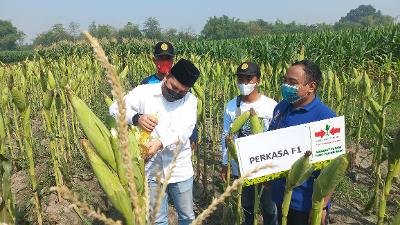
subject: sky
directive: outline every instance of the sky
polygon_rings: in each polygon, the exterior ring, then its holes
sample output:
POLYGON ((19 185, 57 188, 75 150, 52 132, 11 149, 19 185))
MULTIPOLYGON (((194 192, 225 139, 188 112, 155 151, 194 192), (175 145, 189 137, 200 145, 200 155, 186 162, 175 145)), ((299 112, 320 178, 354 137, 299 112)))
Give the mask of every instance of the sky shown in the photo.
POLYGON ((246 1, 230 0, 187 0, 151 1, 107 0, 0 0, 0 20, 10 20, 14 26, 26 34, 25 42, 29 43, 39 34, 50 29, 52 25, 60 23, 67 27, 71 21, 77 22, 82 30, 86 30, 89 25, 94 21, 98 24, 108 24, 121 29, 128 21, 137 24, 142 28, 145 20, 150 17, 158 18, 161 28, 175 28, 179 31, 189 27, 196 33, 200 33, 208 18, 214 16, 218 17, 224 15, 237 18, 241 21, 248 21, 258 19, 262 19, 269 22, 273 22, 279 19, 286 23, 294 21, 303 24, 327 23, 332 24, 337 21, 348 12, 362 4, 369 4, 373 6, 384 14, 400 18, 400 0, 297 0, 250 0, 246 1))

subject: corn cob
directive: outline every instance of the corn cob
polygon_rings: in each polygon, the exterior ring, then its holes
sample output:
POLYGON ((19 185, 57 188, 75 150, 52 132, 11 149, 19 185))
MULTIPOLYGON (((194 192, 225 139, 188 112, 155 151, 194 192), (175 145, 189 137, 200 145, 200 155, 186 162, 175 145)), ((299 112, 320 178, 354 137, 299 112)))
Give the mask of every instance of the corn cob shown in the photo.
POLYGON ((263 131, 263 126, 262 126, 260 121, 256 112, 252 107, 250 110, 250 116, 249 121, 250 119, 250 125, 252 134, 256 134, 264 132, 263 131))
POLYGON ((380 118, 376 118, 376 116, 372 114, 369 110, 366 110, 367 117, 370 122, 371 125, 376 134, 379 135, 380 133, 381 132, 379 127, 381 127, 381 121, 380 123, 381 119, 380 118))
POLYGON ((358 86, 363 77, 363 74, 358 72, 357 69, 353 68, 353 72, 355 79, 353 80, 354 82, 354 86, 358 86))
POLYGON ((26 97, 20 90, 15 87, 13 87, 11 91, 12 97, 12 99, 15 105, 19 111, 19 112, 23 112, 26 108, 27 106, 26 101, 26 97))
POLYGON ((300 185, 305 182, 314 170, 314 168, 310 165, 309 160, 309 156, 311 155, 311 151, 308 151, 292 165, 286 177, 286 181, 285 188, 284 197, 282 205, 282 225, 286 225, 287 223, 287 217, 291 200, 292 193, 293 189, 294 188, 300 185))
POLYGON ((113 205, 125 218, 126 224, 133 225, 134 223, 134 217, 131 204, 130 199, 128 194, 122 185, 118 177, 103 161, 90 146, 87 140, 82 140, 82 144, 90 163, 97 178, 100 184, 110 200, 113 205))
POLYGON ((384 104, 388 104, 392 94, 393 82, 391 76, 392 75, 389 75, 385 82, 386 92, 385 90, 384 99, 384 104))
POLYGON ((382 106, 377 103, 372 97, 368 97, 368 98, 371 108, 373 111, 375 115, 381 115, 382 113, 382 106))
POLYGON ((115 159, 111 145, 109 140, 111 135, 109 131, 105 126, 100 120, 90 109, 82 100, 70 93, 68 96, 80 124, 85 134, 101 158, 107 162, 116 172, 117 169, 115 159))
POLYGON ((379 96, 381 97, 380 99, 380 103, 383 104, 384 100, 385 91, 385 87, 383 82, 380 82, 379 89, 379 96))
POLYGON ((367 73, 365 71, 364 74, 364 81, 363 79, 364 83, 363 81, 364 94, 367 96, 369 96, 371 92, 371 82, 369 77, 367 73))
POLYGON ((235 145, 233 139, 234 138, 230 135, 228 136, 227 136, 225 140, 226 142, 227 148, 229 153, 236 162, 238 161, 238 158, 235 145))
POLYGON ((5 124, 2 113, 0 110, 0 144, 4 142, 2 141, 4 141, 6 136, 5 124))
POLYGON ((40 81, 41 87, 43 92, 47 91, 47 77, 44 73, 42 69, 40 69, 40 81))
POLYGON ((379 203, 378 218, 378 225, 382 225, 384 222, 385 215, 386 211, 386 203, 388 196, 389 198, 390 191, 392 187, 393 178, 396 176, 400 167, 400 128, 396 136, 393 141, 389 146, 388 170, 385 180, 385 182, 383 190, 381 193, 381 199, 379 203))
POLYGON ((58 113, 60 114, 61 113, 63 108, 62 97, 60 93, 58 91, 55 95, 55 104, 57 112, 58 113))
POLYGON ((52 90, 48 90, 43 96, 43 106, 45 110, 49 110, 51 107, 53 100, 54 95, 54 91, 52 90))
POLYGON ((119 142, 118 138, 117 131, 115 128, 111 128, 111 131, 110 142, 113 150, 116 163, 117 169, 116 171, 118 175, 120 181, 123 186, 126 187, 128 186, 128 182, 124 166, 123 165, 122 155, 121 151, 119 147, 119 142))
POLYGON ((202 118, 203 108, 203 101, 201 99, 197 99, 197 118, 202 118))
POLYGON ((250 116, 250 111, 246 111, 236 118, 235 119, 231 125, 230 132, 230 134, 233 134, 238 132, 249 118, 250 116))
POLYGON ((347 155, 343 155, 336 158, 329 163, 326 168, 323 169, 318 177, 314 182, 312 200, 311 225, 316 225, 321 223, 321 215, 324 202, 324 198, 330 193, 332 193, 344 175, 347 169, 348 163, 347 155))
POLYGON ((195 93, 196 97, 202 100, 204 100, 205 97, 204 92, 201 86, 197 83, 195 83, 193 88, 195 93))
POLYGON ((335 75, 334 83, 335 85, 335 90, 338 102, 339 101, 342 99, 342 91, 340 86, 340 82, 338 76, 335 75))
POLYGON ((137 133, 134 132, 136 131, 130 130, 129 135, 128 133, 129 145, 129 150, 131 154, 132 166, 133 172, 135 179, 135 185, 138 193, 141 195, 144 193, 144 184, 145 180, 144 167, 144 161, 143 152, 140 151, 137 140, 137 133))
POLYGON ((60 81, 60 87, 63 88, 64 88, 68 85, 69 81, 67 76, 63 76, 60 81))
POLYGON ((8 97, 9 93, 7 92, 9 92, 7 87, 4 87, 1 92, 0 97, 0 107, 5 107, 6 104, 8 104, 8 97))
POLYGON ((103 93, 104 97, 104 100, 108 108, 109 107, 112 105, 113 101, 110 97, 103 93))
MULTIPOLYGON (((138 146, 140 147, 142 158, 146 158, 147 154, 147 149, 145 145, 151 140, 151 132, 147 131, 140 127, 138 127, 139 132, 137 142, 138 146)), ((149 116, 153 118, 151 119, 157 120, 158 115, 156 114, 155 115, 151 115, 149 116)))
POLYGON ((54 90, 56 87, 56 82, 53 75, 51 71, 49 69, 47 79, 49 85, 49 89, 52 90, 54 90))

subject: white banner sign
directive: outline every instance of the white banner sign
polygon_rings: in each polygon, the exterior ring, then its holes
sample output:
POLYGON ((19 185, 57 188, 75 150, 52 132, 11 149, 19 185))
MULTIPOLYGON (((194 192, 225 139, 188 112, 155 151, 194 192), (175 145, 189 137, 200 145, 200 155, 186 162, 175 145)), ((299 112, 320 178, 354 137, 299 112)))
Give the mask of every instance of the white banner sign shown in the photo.
POLYGON ((259 171, 251 176, 251 179, 265 176, 284 171, 289 170, 292 164, 308 150, 312 150, 312 155, 310 159, 310 163, 315 163, 333 159, 340 155, 345 154, 345 125, 344 116, 342 116, 316 122, 289 127, 236 139, 235 142, 237 150, 239 164, 241 175, 253 168, 264 165, 268 163, 274 166, 274 168, 269 168, 259 171))

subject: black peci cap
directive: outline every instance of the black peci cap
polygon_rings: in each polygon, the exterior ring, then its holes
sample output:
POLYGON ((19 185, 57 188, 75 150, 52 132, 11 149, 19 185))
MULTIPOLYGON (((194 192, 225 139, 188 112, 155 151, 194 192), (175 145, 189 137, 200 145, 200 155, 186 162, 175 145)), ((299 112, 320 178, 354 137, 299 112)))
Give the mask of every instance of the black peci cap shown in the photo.
POLYGON ((174 49, 171 43, 167 42, 159 42, 155 45, 154 50, 154 56, 162 56, 160 55, 174 56, 174 49))
POLYGON ((179 82, 187 87, 193 87, 194 84, 198 78, 200 74, 200 73, 196 66, 191 62, 185 59, 180 59, 171 69, 171 75, 175 77, 179 82))
POLYGON ((258 77, 262 76, 261 75, 260 68, 258 64, 251 62, 245 62, 241 64, 240 64, 238 68, 237 67, 236 75, 256 75, 258 77))

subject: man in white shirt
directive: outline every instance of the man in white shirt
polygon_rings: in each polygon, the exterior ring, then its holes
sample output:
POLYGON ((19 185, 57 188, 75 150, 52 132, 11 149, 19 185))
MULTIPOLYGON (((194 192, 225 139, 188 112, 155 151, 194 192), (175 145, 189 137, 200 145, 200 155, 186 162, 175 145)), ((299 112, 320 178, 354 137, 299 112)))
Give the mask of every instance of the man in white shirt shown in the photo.
MULTIPOLYGON (((262 119, 263 122, 264 132, 268 130, 269 125, 272 119, 273 111, 278 102, 266 96, 259 92, 258 87, 260 83, 261 74, 259 65, 252 62, 245 62, 240 64, 236 71, 237 81, 237 85, 240 92, 240 95, 234 98, 227 103, 225 107, 223 122, 222 145, 221 144, 222 156, 222 168, 220 176, 225 182, 227 175, 228 153, 226 146, 225 139, 229 134, 232 123, 240 114, 252 108, 256 111, 258 117, 262 119)), ((254 225, 254 206, 255 198, 254 196, 255 188, 258 188, 261 193, 260 198, 262 216, 263 216, 263 225, 277 225, 276 207, 271 199, 270 192, 268 187, 261 187, 261 185, 254 185, 243 188, 241 197, 244 216, 244 225, 254 225)), ((234 138, 247 136, 252 134, 249 119, 243 126, 234 138)), ((231 163, 232 174, 235 179, 240 176, 237 162, 233 160, 229 163, 231 163)))
MULTIPOLYGON (((154 209, 156 195, 160 187, 155 179, 159 174, 163 183, 165 177, 172 165, 173 154, 175 150, 179 151, 171 177, 168 181, 168 185, 164 196, 161 203, 161 207, 156 217, 155 224, 168 224, 168 197, 172 198, 175 207, 178 213, 178 219, 179 225, 189 225, 193 220, 195 216, 193 210, 193 169, 191 159, 191 151, 189 139, 196 122, 197 98, 188 91, 194 84, 199 76, 199 71, 189 60, 181 59, 172 67, 170 76, 165 77, 161 83, 140 85, 132 90, 124 97, 127 110, 127 116, 126 120, 130 124, 136 125, 150 132, 152 138, 146 146, 148 149, 148 155, 150 159, 146 164, 146 174, 148 177, 150 192, 150 209, 154 209)), ((115 117, 119 114, 115 101, 110 107, 110 114, 115 117)))

